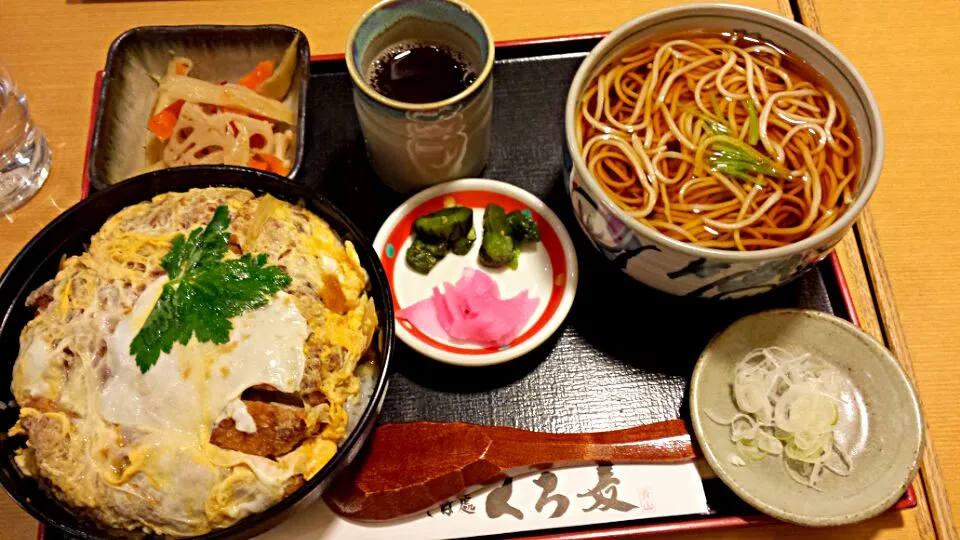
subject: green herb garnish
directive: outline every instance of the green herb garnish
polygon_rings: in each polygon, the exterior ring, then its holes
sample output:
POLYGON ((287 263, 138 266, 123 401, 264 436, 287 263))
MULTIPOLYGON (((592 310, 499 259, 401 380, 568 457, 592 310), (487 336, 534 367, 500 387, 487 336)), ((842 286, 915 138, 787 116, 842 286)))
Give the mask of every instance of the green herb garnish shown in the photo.
POLYGON ((721 116, 714 116, 702 111, 698 109, 694 109, 685 105, 681 104, 681 109, 697 118, 702 120, 706 131, 710 134, 723 134, 728 135, 732 133, 732 131, 723 120, 721 116))
POLYGON ((173 239, 171 249, 160 263, 168 275, 170 281, 164 284, 161 294, 142 327, 131 343, 129 349, 142 373, 146 373, 157 361, 161 352, 169 353, 175 343, 186 345, 194 334, 199 342, 227 343, 232 329, 231 318, 249 310, 265 306, 270 296, 291 284, 291 278, 282 268, 266 265, 268 256, 247 254, 235 259, 223 260, 228 250, 230 217, 226 206, 218 206, 207 227, 194 229, 186 239, 181 233, 173 239))
POLYGON ((719 103, 715 95, 711 93, 709 96, 714 113, 717 118, 724 118, 720 108, 719 103))
MULTIPOLYGON (((684 111, 701 120, 705 131, 709 136, 708 148, 703 159, 705 165, 714 171, 742 181, 754 183, 761 186, 767 184, 762 177, 769 177, 784 180, 789 179, 790 171, 755 148, 759 141, 759 122, 756 106, 750 98, 745 99, 745 107, 748 113, 747 126, 747 141, 741 141, 734 136, 733 129, 724 121, 718 101, 712 94, 710 98, 714 114, 680 104, 684 111)), ((696 154, 701 155, 699 147, 696 154)))
POLYGON ((749 98, 745 100, 748 116, 748 143, 751 145, 756 145, 759 140, 759 122, 757 112, 754 104, 752 100, 749 98))
POLYGON ((752 182, 762 186, 766 182, 760 176, 782 179, 789 179, 789 171, 773 160, 764 155, 748 144, 733 137, 721 135, 712 138, 713 142, 704 159, 708 167, 717 172, 744 181, 752 182))

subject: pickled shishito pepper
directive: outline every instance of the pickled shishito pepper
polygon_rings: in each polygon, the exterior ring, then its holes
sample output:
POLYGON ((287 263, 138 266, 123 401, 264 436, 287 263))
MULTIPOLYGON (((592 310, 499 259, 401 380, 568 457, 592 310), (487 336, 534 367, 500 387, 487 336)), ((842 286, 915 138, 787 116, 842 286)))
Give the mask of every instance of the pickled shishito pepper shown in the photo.
POLYGON ((473 226, 473 210, 467 207, 457 206, 440 210, 416 219, 413 225, 415 236, 413 243, 406 253, 407 264, 415 271, 426 274, 451 251, 459 255, 463 255, 469 252, 476 238, 476 233, 473 226))
POLYGON ((540 238, 538 226, 532 218, 522 211, 516 211, 506 214, 503 208, 495 204, 488 204, 485 210, 483 222, 484 228, 479 260, 482 265, 495 268, 507 266, 515 270, 518 266, 519 256, 522 245, 526 243, 538 242, 540 238))
POLYGON ((473 226, 473 216, 472 209, 460 206, 456 206, 443 209, 421 217, 415 220, 413 227, 415 233, 419 236, 426 236, 430 239, 441 240, 452 242, 466 237, 473 226))
POLYGON ((422 274, 426 274, 446 255, 447 247, 445 242, 441 242, 437 244, 430 244, 419 238, 415 238, 413 243, 406 253, 406 262, 412 269, 422 274))
POLYGON ((485 209, 483 220, 483 234, 479 258, 479 262, 487 267, 499 268, 510 264, 516 256, 515 250, 516 246, 511 233, 511 228, 504 209, 497 204, 488 204, 485 209))
POLYGON ((467 235, 454 241, 451 246, 451 251, 457 255, 466 255, 471 249, 477 237, 475 229, 472 225, 467 235))
MULTIPOLYGON (((457 255, 465 255, 469 253, 478 235, 473 223, 473 210, 462 205, 442 209, 416 219, 413 224, 414 240, 405 257, 408 265, 417 272, 426 274, 451 251, 457 255)), ((478 259, 481 265, 493 268, 509 267, 514 269, 518 267, 519 255, 523 244, 537 242, 540 238, 538 226, 529 214, 519 210, 507 214, 501 206, 489 203, 484 210, 481 247, 478 259)))
POLYGON ((515 241, 519 243, 536 242, 540 240, 539 230, 537 225, 530 215, 519 210, 515 210, 507 215, 507 220, 511 228, 511 233, 515 241))

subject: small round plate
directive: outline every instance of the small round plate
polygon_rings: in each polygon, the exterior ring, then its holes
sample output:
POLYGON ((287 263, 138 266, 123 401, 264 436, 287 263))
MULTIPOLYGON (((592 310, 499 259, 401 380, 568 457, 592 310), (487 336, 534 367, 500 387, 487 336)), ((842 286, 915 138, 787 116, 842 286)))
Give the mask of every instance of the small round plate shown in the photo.
POLYGON ((425 190, 410 198, 393 212, 381 227, 374 242, 374 248, 380 257, 392 288, 395 312, 431 296, 433 288, 458 281, 465 267, 477 268, 490 275, 496 283, 503 298, 510 298, 526 290, 529 296, 540 300, 536 310, 517 337, 508 344, 497 348, 468 344, 426 334, 405 320, 397 319, 397 335, 408 345, 425 356, 447 363, 464 366, 487 366, 512 360, 531 351, 555 332, 568 313, 575 296, 578 277, 578 264, 574 246, 562 222, 542 201, 525 190, 504 182, 486 179, 462 179, 441 184, 425 190), (413 241, 412 226, 415 219, 446 207, 456 205, 473 208, 474 224, 478 237, 470 252, 463 256, 448 254, 426 276, 415 271, 405 263, 405 253, 413 241), (520 255, 518 269, 491 269, 480 266, 477 259, 481 244, 483 209, 490 203, 498 204, 508 213, 515 210, 527 210, 539 225, 541 242, 525 247, 520 255))
POLYGON ((739 320, 715 337, 700 356, 692 377, 690 389, 690 409, 693 428, 707 462, 716 473, 739 497, 759 510, 784 521, 810 526, 830 526, 862 521, 883 512, 900 498, 917 472, 922 445, 922 415, 915 389, 892 354, 874 339, 847 321, 821 312, 806 310, 774 310, 751 315, 739 320), (715 422, 704 412, 708 410, 717 417, 730 418, 737 412, 731 389, 736 363, 752 349, 771 346, 806 351, 827 361, 840 370, 847 380, 843 403, 839 408, 839 442, 851 455, 854 468, 849 476, 841 477, 827 471, 822 475, 819 491, 796 482, 788 476, 780 457, 768 456, 744 466, 734 466, 728 457, 738 454, 730 435, 730 427, 715 422))

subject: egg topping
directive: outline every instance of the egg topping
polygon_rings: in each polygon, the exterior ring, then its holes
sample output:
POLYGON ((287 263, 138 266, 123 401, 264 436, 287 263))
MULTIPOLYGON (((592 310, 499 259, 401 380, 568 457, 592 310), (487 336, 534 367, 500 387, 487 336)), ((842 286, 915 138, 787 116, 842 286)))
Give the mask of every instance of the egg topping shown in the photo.
POLYGON ((60 499, 110 526, 180 536, 202 534, 267 508, 318 472, 334 454, 347 429, 347 404, 359 391, 357 367, 370 345, 377 323, 375 307, 366 293, 368 279, 350 242, 342 242, 324 221, 299 206, 238 189, 212 188, 163 195, 115 214, 93 238, 87 252, 64 260, 56 277, 33 293, 27 302, 39 311, 21 334, 21 351, 14 369, 14 394, 21 407, 21 419, 10 433, 28 435, 27 445, 15 458, 23 473, 39 477, 60 499), (226 205, 232 216, 229 257, 261 252, 292 277, 290 286, 272 296, 266 304, 233 317, 228 342, 219 344, 191 339, 185 345, 176 343, 144 374, 131 354, 131 343, 154 307, 168 278, 159 263, 175 237, 206 223, 217 205, 226 205))

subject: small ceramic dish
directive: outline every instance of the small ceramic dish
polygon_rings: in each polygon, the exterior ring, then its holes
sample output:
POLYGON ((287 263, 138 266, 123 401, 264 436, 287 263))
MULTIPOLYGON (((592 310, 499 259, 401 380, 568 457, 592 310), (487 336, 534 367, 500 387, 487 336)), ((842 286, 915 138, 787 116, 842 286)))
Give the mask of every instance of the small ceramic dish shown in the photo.
POLYGON ((211 25, 188 26, 149 26, 133 28, 116 38, 109 49, 101 86, 87 168, 87 173, 92 185, 100 190, 136 175, 146 164, 146 149, 153 136, 146 127, 156 101, 158 86, 157 80, 164 75, 169 61, 175 56, 184 56, 195 62, 189 76, 208 81, 238 80, 261 61, 274 59, 278 64, 287 48, 298 36, 297 63, 289 90, 283 101, 294 111, 294 152, 289 177, 295 176, 303 160, 306 117, 306 94, 309 75, 309 46, 305 35, 298 29, 279 25, 237 26, 211 25))
POLYGON ((878 342, 847 321, 821 312, 806 310, 773 310, 744 317, 716 336, 708 345, 698 360, 690 384, 690 411, 694 430, 706 460, 719 477, 741 498, 759 510, 784 521, 810 526, 832 526, 861 521, 877 515, 893 505, 905 491, 917 472, 922 445, 923 420, 916 391, 894 356, 878 342), (838 408, 838 442, 852 456, 853 470, 849 476, 841 477, 829 471, 824 472, 817 490, 794 481, 786 471, 781 457, 768 456, 741 466, 733 464, 731 457, 738 455, 728 426, 714 422, 708 414, 718 418, 730 418, 738 411, 731 396, 735 365, 751 350, 771 346, 806 351, 838 368, 845 379, 842 403, 838 408))
POLYGON ((499 347, 487 347, 456 341, 445 336, 431 335, 419 329, 405 319, 397 318, 397 335, 408 345, 425 356, 450 364, 475 367, 497 364, 517 358, 537 347, 555 332, 568 313, 575 296, 578 278, 578 264, 574 246, 562 222, 541 200, 521 188, 499 181, 484 179, 464 179, 438 185, 423 191, 407 200, 390 215, 380 229, 374 242, 374 247, 384 266, 392 289, 395 312, 432 296, 434 287, 443 288, 444 283, 456 283, 466 268, 473 268, 489 274, 499 289, 502 298, 512 298, 524 291, 540 301, 532 315, 516 337, 507 344, 499 347), (462 257, 449 252, 426 276, 415 271, 405 262, 406 253, 413 241, 412 225, 415 219, 443 208, 456 205, 472 208, 477 239, 469 252, 462 257), (498 204, 507 212, 518 210, 529 211, 539 227, 541 242, 526 246, 520 254, 518 268, 489 269, 479 265, 478 260, 482 237, 484 208, 490 203, 498 204))

